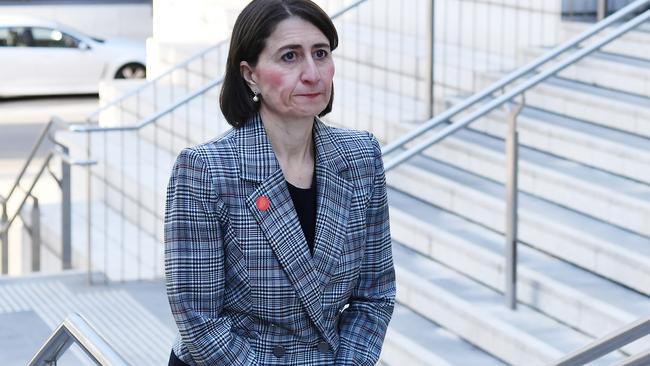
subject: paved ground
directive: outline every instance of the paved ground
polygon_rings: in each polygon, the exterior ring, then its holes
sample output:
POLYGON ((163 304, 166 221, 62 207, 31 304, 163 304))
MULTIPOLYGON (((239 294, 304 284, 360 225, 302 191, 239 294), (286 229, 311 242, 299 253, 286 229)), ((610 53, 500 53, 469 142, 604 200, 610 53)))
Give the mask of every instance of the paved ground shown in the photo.
MULTIPOLYGON (((49 276, 33 275, 17 278, 0 278, 0 353, 0 363, 4 366, 17 366, 26 364, 60 323, 73 312, 85 318, 98 334, 102 337, 131 365, 161 365, 166 363, 176 330, 169 308, 162 280, 88 285, 86 272, 73 270, 49 276)), ((92 365, 80 351, 67 351, 59 365, 92 365)))

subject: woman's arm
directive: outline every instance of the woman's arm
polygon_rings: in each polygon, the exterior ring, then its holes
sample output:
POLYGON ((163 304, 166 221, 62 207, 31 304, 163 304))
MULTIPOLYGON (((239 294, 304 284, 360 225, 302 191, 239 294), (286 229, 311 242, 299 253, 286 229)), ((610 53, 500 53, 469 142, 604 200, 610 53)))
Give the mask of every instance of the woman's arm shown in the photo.
POLYGON ((209 172, 201 156, 195 150, 185 149, 179 155, 173 168, 167 191, 167 197, 165 215, 165 267, 167 292, 170 305, 183 342, 188 349, 195 363, 199 365, 254 365, 258 363, 247 339, 231 332, 231 320, 221 315, 225 293, 224 254, 223 232, 215 213, 218 203, 209 172))
POLYGON ((374 151, 375 171, 375 177, 371 195, 367 210, 367 237, 366 248, 357 286, 353 291, 349 303, 349 307, 344 310, 339 319, 340 341, 336 365, 374 365, 378 361, 387 327, 393 311, 396 291, 394 267, 393 266, 387 197, 384 170, 379 143, 371 134, 371 139, 374 151))

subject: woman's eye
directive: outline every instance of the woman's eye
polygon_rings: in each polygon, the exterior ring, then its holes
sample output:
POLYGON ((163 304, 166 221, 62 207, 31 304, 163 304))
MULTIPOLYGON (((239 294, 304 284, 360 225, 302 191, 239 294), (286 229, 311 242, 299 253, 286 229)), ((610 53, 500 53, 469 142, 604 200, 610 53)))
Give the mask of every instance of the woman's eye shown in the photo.
POLYGON ((292 51, 287 53, 282 56, 282 60, 287 61, 291 61, 295 59, 296 57, 296 56, 295 52, 292 51))
POLYGON ((321 59, 327 57, 328 53, 326 50, 317 50, 315 53, 316 58, 321 59))

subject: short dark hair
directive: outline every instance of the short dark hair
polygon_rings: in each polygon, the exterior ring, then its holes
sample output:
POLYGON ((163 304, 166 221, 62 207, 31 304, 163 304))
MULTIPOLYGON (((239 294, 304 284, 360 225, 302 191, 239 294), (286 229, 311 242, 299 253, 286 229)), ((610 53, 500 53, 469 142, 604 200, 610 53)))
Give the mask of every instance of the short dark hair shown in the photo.
MULTIPOLYGON (((253 0, 240 13, 235 23, 232 34, 224 79, 220 96, 220 107, 226 119, 233 127, 238 128, 259 111, 259 104, 252 101, 252 94, 241 74, 240 63, 244 60, 254 67, 257 63, 259 56, 265 47, 266 41, 280 22, 292 16, 298 17, 316 26, 328 39, 332 52, 338 45, 338 34, 329 16, 317 5, 309 0, 253 0)), ((327 107, 318 115, 323 116, 331 111, 334 91, 332 85, 332 92, 327 107)))

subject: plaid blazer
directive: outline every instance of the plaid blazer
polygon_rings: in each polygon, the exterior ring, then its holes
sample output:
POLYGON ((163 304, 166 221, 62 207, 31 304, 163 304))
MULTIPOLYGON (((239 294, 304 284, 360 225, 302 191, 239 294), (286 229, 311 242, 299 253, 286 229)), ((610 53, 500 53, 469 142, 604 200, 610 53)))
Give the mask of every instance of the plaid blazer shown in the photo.
POLYGON ((316 154, 317 209, 314 254, 310 254, 282 172, 265 132, 262 122, 258 115, 239 129, 233 129, 216 140, 183 150, 176 160, 168 186, 165 216, 165 268, 168 299, 179 331, 173 350, 180 360, 192 365, 374 365, 379 357, 385 333, 393 311, 396 287, 391 248, 388 207, 383 166, 379 144, 370 133, 329 127, 316 118, 313 132, 316 154), (269 202, 268 208, 258 203, 263 195, 269 202))

